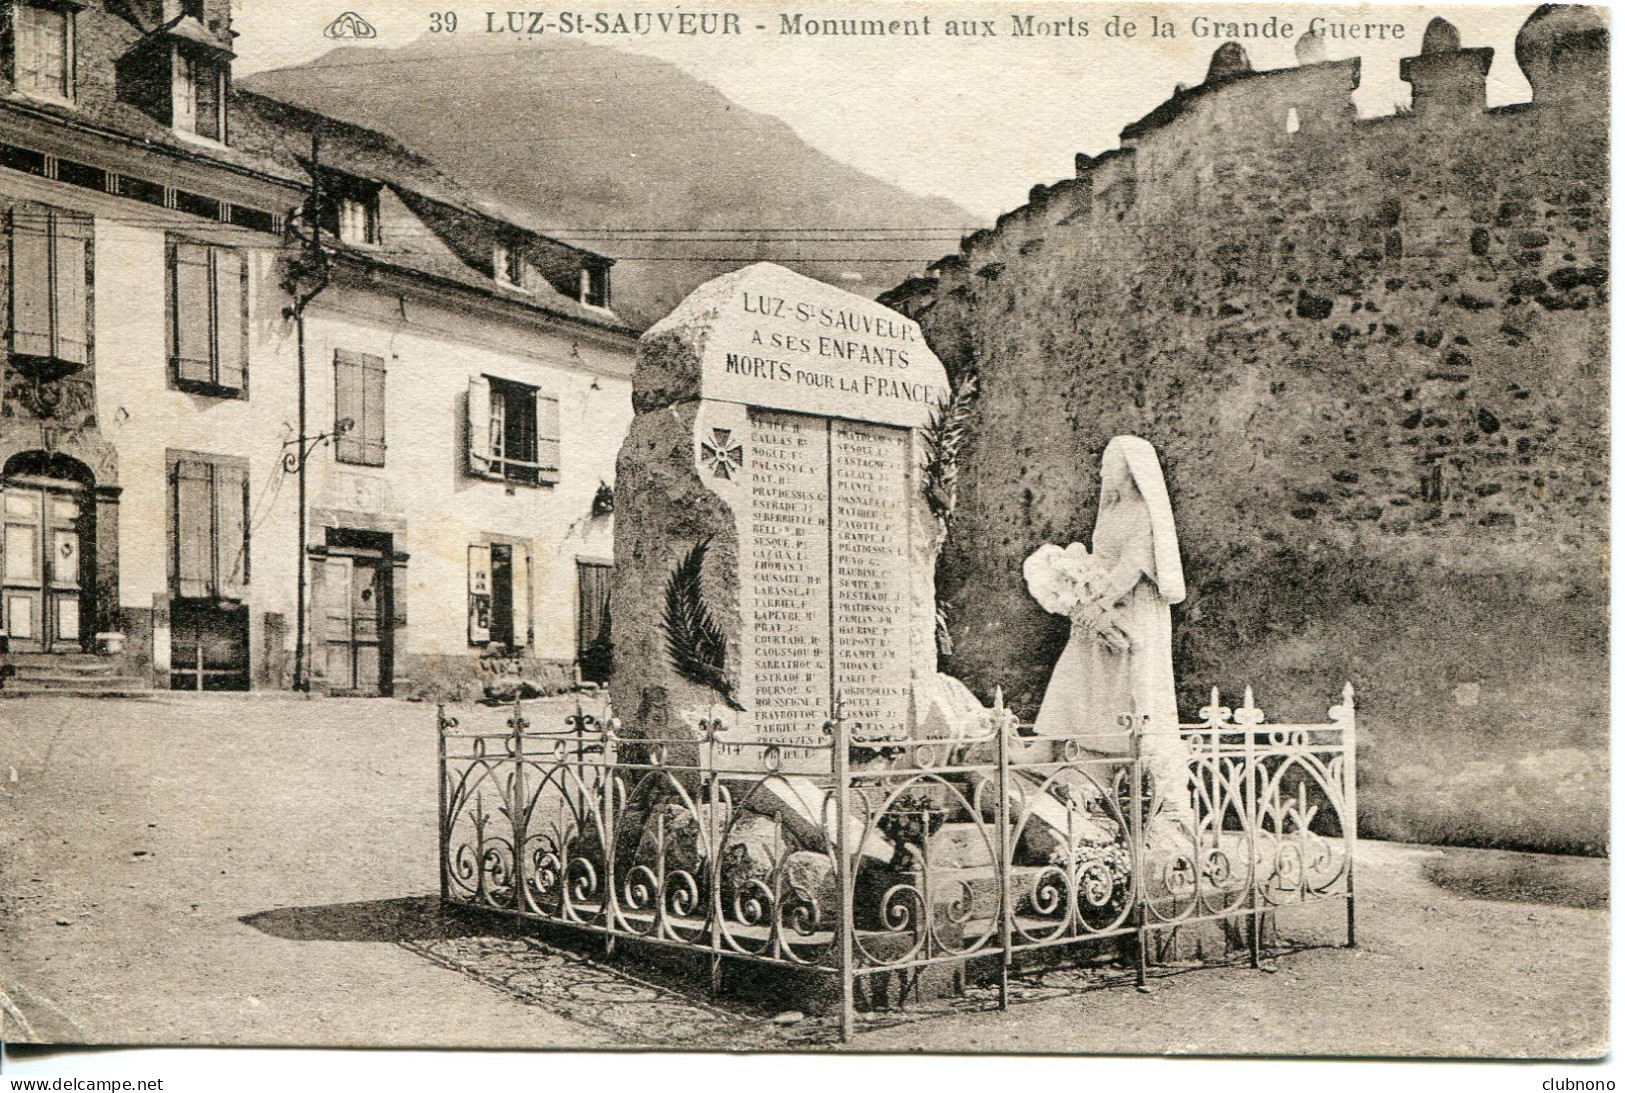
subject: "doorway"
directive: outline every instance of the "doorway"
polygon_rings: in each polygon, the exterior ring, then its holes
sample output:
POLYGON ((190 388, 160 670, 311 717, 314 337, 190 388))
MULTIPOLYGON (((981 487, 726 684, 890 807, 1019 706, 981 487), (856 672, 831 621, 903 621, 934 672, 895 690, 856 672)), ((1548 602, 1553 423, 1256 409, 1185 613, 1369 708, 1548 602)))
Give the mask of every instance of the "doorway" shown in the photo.
POLYGON ((515 646, 513 549, 511 545, 494 544, 490 547, 492 588, 490 638, 491 644, 511 651, 515 646))
POLYGON ((8 636, 12 652, 66 653, 83 651, 93 629, 91 568, 83 554, 93 542, 94 506, 89 499, 90 472, 81 463, 63 456, 31 451, 10 459, 0 480, 0 627, 8 636))
POLYGON ((393 573, 391 536, 384 533, 354 532, 336 528, 329 533, 325 556, 312 559, 313 676, 324 681, 330 694, 376 697, 392 693, 393 659, 393 573))
POLYGON ((613 665, 613 645, 611 637, 610 592, 613 571, 613 565, 577 559, 578 591, 577 664, 582 681, 603 684, 608 682, 613 665))

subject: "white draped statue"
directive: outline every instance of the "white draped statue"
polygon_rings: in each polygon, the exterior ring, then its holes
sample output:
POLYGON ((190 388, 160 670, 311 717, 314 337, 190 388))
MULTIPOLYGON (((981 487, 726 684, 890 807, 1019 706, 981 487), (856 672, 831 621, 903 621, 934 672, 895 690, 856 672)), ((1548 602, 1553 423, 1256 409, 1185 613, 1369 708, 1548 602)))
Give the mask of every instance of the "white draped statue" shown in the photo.
POLYGON ((1178 800, 1171 780, 1183 772, 1172 662, 1170 606, 1185 599, 1185 587, 1172 510, 1157 454, 1150 443, 1138 437, 1120 436, 1109 441, 1102 458, 1100 499, 1091 552, 1081 544, 1041 546, 1023 565, 1029 591, 1046 610, 1072 617, 1071 637, 1053 671, 1034 727, 1037 735, 1092 735, 1097 739, 1082 742, 1094 752, 1125 755, 1131 747, 1125 716, 1140 726, 1147 765, 1174 802, 1178 800))

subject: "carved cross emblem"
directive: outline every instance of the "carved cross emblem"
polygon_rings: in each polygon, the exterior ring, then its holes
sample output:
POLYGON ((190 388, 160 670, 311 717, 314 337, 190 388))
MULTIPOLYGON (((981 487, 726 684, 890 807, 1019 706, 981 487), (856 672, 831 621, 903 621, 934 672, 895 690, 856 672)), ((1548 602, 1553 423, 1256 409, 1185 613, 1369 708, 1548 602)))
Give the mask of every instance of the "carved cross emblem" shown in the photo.
POLYGON ((702 441, 702 458, 706 466, 711 469, 715 477, 731 480, 736 472, 744 467, 744 455, 742 445, 732 442, 731 430, 716 428, 712 428, 712 439, 702 441))

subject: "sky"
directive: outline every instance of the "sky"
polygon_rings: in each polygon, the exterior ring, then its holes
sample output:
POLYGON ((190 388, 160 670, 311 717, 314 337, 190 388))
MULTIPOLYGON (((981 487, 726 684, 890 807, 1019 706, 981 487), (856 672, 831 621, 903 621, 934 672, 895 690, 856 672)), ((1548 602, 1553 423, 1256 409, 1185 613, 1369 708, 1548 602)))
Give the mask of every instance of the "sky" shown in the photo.
MULTIPOLYGON (((710 83, 742 107, 779 117, 809 143, 844 163, 922 195, 946 197, 983 219, 1020 205, 1033 184, 1071 176, 1075 152, 1095 154, 1118 145, 1117 132, 1168 98, 1177 83, 1198 84, 1223 36, 1200 33, 1221 22, 1290 23, 1292 35, 1243 40, 1255 69, 1292 66, 1294 40, 1316 16, 1332 24, 1401 26, 1403 38, 1328 41, 1328 58, 1362 56, 1362 85, 1353 95, 1361 116, 1386 115, 1409 100, 1409 87, 1399 80, 1399 60, 1419 53, 1424 27, 1439 14, 1457 25, 1463 45, 1495 48, 1488 86, 1489 105, 1526 101, 1530 92, 1512 54, 1516 32, 1534 5, 1525 3, 1452 6, 1198 3, 1168 4, 868 0, 756 3, 629 4, 586 0, 541 10, 556 34, 561 12, 593 19, 637 12, 736 14, 739 35, 583 36, 582 41, 659 57, 710 83), (930 36, 820 37, 781 34, 782 16, 931 21, 930 36), (1015 37, 1012 16, 1088 23, 1088 36, 1015 37), (991 21, 997 37, 960 37, 945 34, 947 20, 991 21), (1105 33, 1113 16, 1137 27, 1133 38, 1105 33), (1151 16, 1172 27, 1172 36, 1150 37, 1151 16)), ((352 9, 378 31, 368 45, 398 47, 428 35, 490 46, 496 40, 523 51, 526 35, 489 32, 488 19, 503 27, 509 7, 437 0, 236 0, 237 74, 304 63, 339 45, 321 33, 337 16, 352 9), (446 13, 457 15, 455 32, 430 28, 447 25, 446 13)), ((448 109, 455 109, 455 89, 447 88, 448 109)))

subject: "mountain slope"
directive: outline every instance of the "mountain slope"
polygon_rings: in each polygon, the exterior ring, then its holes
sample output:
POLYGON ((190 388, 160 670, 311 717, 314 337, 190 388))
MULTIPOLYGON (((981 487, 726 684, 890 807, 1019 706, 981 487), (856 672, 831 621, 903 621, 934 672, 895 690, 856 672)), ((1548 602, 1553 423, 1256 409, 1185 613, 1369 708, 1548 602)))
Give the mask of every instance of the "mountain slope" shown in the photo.
POLYGON ((767 259, 871 296, 954 248, 958 232, 978 225, 975 217, 947 200, 922 198, 851 168, 808 145, 780 120, 743 109, 709 85, 658 59, 557 38, 533 40, 521 47, 425 40, 396 50, 339 48, 306 65, 254 74, 239 82, 251 90, 385 132, 431 159, 464 184, 525 211, 559 237, 616 257, 615 307, 628 320, 646 325, 666 313, 696 284, 743 263, 767 259))

